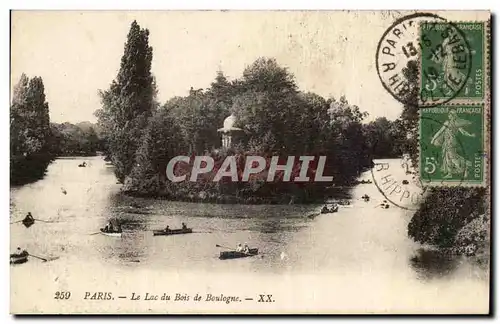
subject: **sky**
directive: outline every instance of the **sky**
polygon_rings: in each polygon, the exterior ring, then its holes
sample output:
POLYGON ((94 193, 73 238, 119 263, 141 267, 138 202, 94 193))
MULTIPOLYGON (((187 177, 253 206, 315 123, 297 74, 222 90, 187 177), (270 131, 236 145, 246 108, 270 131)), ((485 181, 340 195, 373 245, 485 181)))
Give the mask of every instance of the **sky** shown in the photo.
POLYGON ((97 90, 105 90, 117 75, 128 31, 133 20, 150 31, 150 44, 153 48, 152 72, 156 78, 159 91, 158 100, 163 103, 173 96, 186 96, 190 88, 208 88, 219 69, 231 79, 240 77, 244 69, 259 57, 273 57, 293 74, 300 89, 335 98, 345 95, 348 101, 369 113, 369 120, 382 116, 395 120, 403 108, 383 87, 376 71, 375 57, 377 45, 383 33, 400 14, 378 11, 345 12, 291 11, 142 11, 13 11, 11 23, 11 89, 23 72, 29 77, 42 76, 52 122, 64 122, 97 121, 93 112, 101 106, 97 90))

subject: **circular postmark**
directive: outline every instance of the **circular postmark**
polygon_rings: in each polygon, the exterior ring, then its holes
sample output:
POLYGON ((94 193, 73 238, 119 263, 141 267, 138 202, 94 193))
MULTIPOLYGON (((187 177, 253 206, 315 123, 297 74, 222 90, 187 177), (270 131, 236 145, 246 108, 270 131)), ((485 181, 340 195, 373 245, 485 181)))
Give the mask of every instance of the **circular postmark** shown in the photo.
POLYGON ((423 200, 426 188, 423 186, 417 173, 412 169, 409 157, 405 156, 399 162, 393 161, 380 161, 374 162, 374 166, 371 171, 373 182, 379 191, 389 203, 406 210, 417 210, 420 204, 423 200))
POLYGON ((466 84, 471 72, 472 55, 469 44, 462 30, 455 24, 437 15, 430 13, 417 13, 399 18, 384 32, 377 46, 376 59, 377 72, 383 86, 395 99, 405 104, 415 105, 421 107, 432 107, 446 103, 456 97, 462 90, 466 84))

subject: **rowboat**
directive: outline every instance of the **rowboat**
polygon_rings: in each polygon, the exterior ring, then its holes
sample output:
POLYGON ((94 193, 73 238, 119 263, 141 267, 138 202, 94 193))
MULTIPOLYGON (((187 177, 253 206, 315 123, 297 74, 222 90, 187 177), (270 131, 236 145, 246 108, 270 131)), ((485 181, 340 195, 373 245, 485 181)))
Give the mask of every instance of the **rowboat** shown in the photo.
POLYGON ((23 218, 22 224, 27 228, 28 228, 33 225, 35 221, 33 219, 25 218, 24 220, 23 218))
POLYGON ((321 210, 321 214, 325 214, 334 213, 338 211, 339 207, 337 204, 334 208, 325 210, 321 210))
POLYGON ((17 257, 11 257, 10 260, 10 264, 19 264, 26 263, 28 261, 28 257, 26 256, 22 257, 21 256, 17 257))
POLYGON ((162 235, 166 236, 167 235, 171 235, 184 234, 193 233, 193 232, 192 228, 189 228, 185 229, 176 229, 165 231, 167 230, 154 230, 153 233, 154 236, 158 236, 162 235))
POLYGON ((27 253, 22 253, 18 254, 11 254, 10 257, 10 264, 21 264, 27 262, 29 254, 27 253))
POLYGON ((220 254, 219 259, 223 260, 230 259, 241 258, 245 257, 249 257, 254 256, 258 254, 258 248, 251 248, 253 249, 249 249, 249 253, 240 252, 236 251, 226 251, 220 252, 220 254))
POLYGON ((103 230, 105 229, 101 228, 101 230, 100 228, 101 234, 114 237, 120 237, 122 236, 122 232, 107 232, 103 230))
POLYGON ((344 204, 346 205, 339 204, 338 206, 342 208, 354 208, 354 205, 350 204, 344 204))

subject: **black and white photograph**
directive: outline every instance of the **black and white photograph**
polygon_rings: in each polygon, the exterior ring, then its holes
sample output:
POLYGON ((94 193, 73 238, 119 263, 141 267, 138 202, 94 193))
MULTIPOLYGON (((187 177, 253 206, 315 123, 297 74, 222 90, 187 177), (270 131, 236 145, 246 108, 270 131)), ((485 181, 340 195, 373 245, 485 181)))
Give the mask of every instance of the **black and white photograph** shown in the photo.
POLYGON ((461 314, 486 315, 490 313, 490 255, 491 248, 490 145, 491 12, 484 11, 356 10, 194 10, 190 11, 60 10, 12 10, 10 14, 10 314, 330 314, 334 315, 461 314))

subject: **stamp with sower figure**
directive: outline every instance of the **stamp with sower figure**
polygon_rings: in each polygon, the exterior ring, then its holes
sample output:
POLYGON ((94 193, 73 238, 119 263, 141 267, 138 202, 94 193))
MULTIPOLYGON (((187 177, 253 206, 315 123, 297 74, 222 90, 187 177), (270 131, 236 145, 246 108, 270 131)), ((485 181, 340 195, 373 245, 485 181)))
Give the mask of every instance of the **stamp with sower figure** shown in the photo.
POLYGON ((484 154, 486 139, 485 132, 487 121, 486 119, 488 108, 484 101, 487 89, 486 74, 487 65, 485 55, 485 22, 455 22, 452 29, 449 24, 441 22, 420 22, 420 42, 422 52, 420 62, 420 94, 419 99, 420 111, 420 140, 419 173, 423 184, 435 186, 478 185, 485 185, 486 162, 484 154), (426 102, 432 108, 425 108, 426 102), (433 101, 439 105, 432 105, 433 101))
POLYGON ((421 54, 420 65, 420 106, 433 106, 450 101, 464 103, 469 103, 470 101, 479 102, 485 98, 485 26, 485 22, 464 22, 451 24, 447 22, 435 21, 424 21, 419 24, 421 54))
POLYGON ((451 185, 481 185, 485 182, 484 139, 484 105, 472 105, 446 106, 420 109, 420 171, 421 180, 424 184, 451 185))

